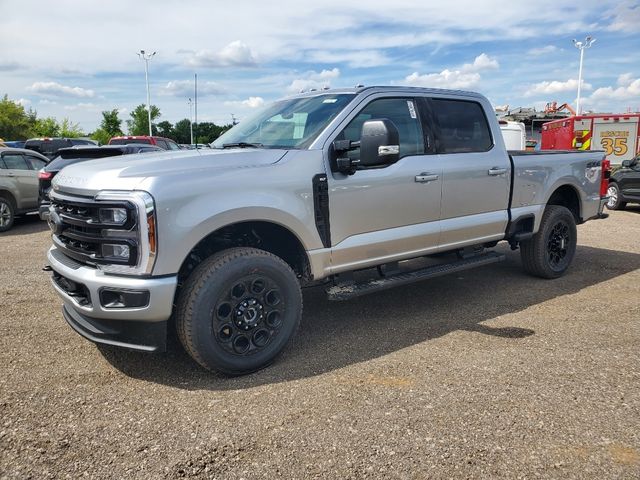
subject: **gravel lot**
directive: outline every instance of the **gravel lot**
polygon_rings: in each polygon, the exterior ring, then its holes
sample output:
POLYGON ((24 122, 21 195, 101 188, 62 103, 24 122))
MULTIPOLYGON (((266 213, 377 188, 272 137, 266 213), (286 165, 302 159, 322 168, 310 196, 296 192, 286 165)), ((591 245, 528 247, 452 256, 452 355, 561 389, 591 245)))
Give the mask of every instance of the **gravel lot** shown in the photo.
POLYGON ((518 252, 509 252, 505 262, 342 303, 329 303, 318 289, 306 291, 303 327, 292 348, 270 368, 249 376, 229 380, 201 370, 175 345, 168 354, 148 355, 99 348, 76 335, 63 321, 59 303, 41 269, 50 239, 45 224, 33 217, 21 220, 13 230, 0 237, 0 478, 314 478, 640 478, 640 207, 613 213, 609 219, 579 226, 579 247, 570 274, 556 281, 539 280, 522 274, 518 252))

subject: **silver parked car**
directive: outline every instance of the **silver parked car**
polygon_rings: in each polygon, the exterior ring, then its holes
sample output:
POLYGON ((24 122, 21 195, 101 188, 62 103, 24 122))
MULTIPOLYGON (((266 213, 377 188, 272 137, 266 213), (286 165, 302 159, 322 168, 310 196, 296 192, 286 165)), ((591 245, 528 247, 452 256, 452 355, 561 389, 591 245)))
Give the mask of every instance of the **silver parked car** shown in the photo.
POLYGON ((0 233, 9 230, 13 225, 16 216, 38 210, 38 171, 48 164, 49 159, 41 154, 27 149, 7 148, 0 148, 0 233))

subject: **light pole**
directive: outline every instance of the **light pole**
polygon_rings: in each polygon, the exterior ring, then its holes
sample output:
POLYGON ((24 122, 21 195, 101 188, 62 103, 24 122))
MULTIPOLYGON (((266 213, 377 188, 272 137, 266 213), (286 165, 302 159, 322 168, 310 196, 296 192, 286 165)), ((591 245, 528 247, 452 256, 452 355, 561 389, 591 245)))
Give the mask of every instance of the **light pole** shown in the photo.
POLYGON ((584 42, 573 39, 573 43, 576 48, 580 51, 579 72, 578 84, 577 91, 577 99, 576 112, 579 116, 581 112, 580 107, 580 100, 582 76, 584 49, 590 48, 592 44, 597 40, 591 36, 587 36, 584 41, 584 42))
POLYGON ((156 54, 155 50, 153 53, 145 53, 145 49, 136 54, 140 57, 139 58, 143 60, 145 64, 145 75, 147 98, 148 119, 149 127, 149 136, 152 136, 151 112, 150 105, 150 94, 148 76, 148 61, 156 54))
POLYGON ((193 145, 193 122, 192 109, 193 103, 191 98, 189 98, 188 101, 189 106, 190 110, 190 118, 189 116, 190 124, 190 144, 193 145))

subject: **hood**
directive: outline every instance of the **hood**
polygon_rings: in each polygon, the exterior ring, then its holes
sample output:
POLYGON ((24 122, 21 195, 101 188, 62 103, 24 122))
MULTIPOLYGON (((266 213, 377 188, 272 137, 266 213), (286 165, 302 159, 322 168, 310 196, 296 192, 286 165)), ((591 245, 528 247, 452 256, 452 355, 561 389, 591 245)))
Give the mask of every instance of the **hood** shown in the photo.
POLYGON ((230 170, 266 166, 277 162, 286 154, 288 150, 274 149, 253 149, 243 148, 226 150, 198 150, 143 153, 144 154, 126 155, 86 161, 66 167, 55 176, 52 183, 54 190, 62 190, 72 193, 91 194, 100 190, 110 189, 119 190, 134 190, 144 179, 158 177, 169 177, 173 175, 208 176, 230 170))

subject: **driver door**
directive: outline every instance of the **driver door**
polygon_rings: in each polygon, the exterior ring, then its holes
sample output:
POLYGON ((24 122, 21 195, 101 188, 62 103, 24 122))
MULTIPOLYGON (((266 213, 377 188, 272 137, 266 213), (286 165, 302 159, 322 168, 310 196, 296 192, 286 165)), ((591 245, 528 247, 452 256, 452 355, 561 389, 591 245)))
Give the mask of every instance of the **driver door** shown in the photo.
MULTIPOLYGON (((328 176, 331 241, 331 272, 336 273, 426 254, 438 248, 440 229, 440 206, 442 190, 442 169, 437 155, 433 155, 429 150, 420 116, 419 104, 414 97, 378 97, 370 101, 349 120, 336 139, 358 141, 363 123, 371 119, 387 118, 395 124, 399 133, 400 153, 399 160, 392 164, 375 168, 359 169, 352 175, 332 171, 328 176)), ((360 150, 356 149, 348 153, 352 160, 358 160, 360 150)))

